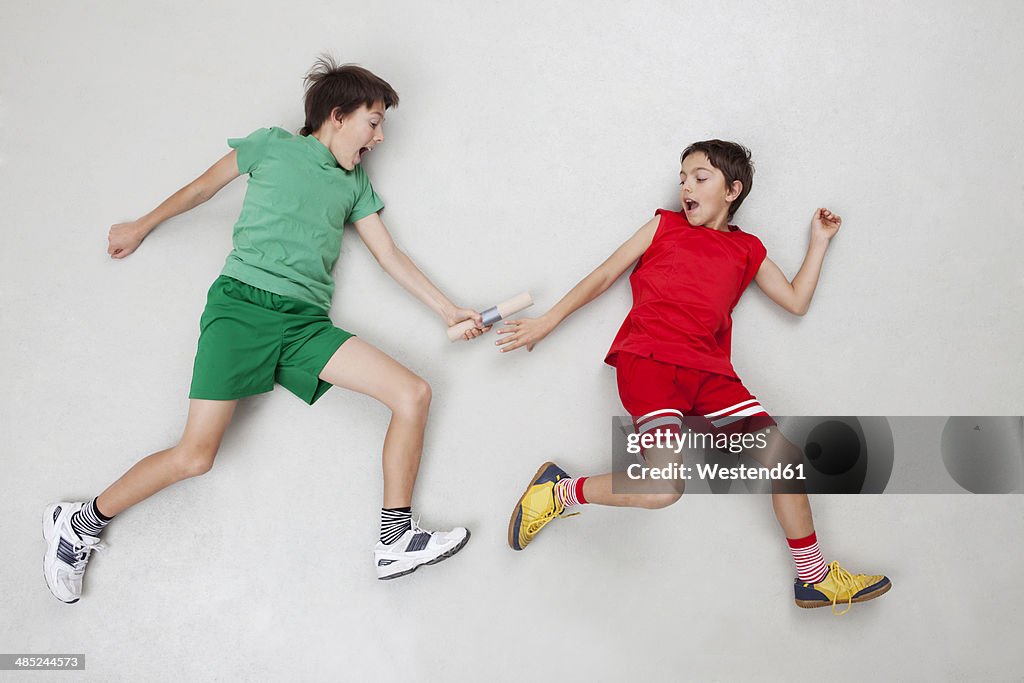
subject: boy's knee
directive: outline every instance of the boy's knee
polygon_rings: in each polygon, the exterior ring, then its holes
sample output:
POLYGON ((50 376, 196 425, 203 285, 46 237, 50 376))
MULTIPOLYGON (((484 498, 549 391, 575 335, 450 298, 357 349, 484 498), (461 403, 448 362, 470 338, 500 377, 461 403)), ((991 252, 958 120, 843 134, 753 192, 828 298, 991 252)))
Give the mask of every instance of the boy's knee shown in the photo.
POLYGON ((647 509, 661 509, 669 507, 679 501, 683 494, 681 490, 677 492, 669 492, 665 493, 649 494, 645 496, 644 502, 643 506, 647 509))
POLYGON ((396 412, 403 412, 415 414, 421 414, 428 411, 432 397, 432 391, 430 386, 426 381, 419 377, 414 377, 403 389, 401 393, 397 405, 393 407, 396 412))
POLYGON ((784 466, 795 466, 803 463, 803 454, 801 450, 794 445, 790 440, 784 438, 779 441, 777 453, 774 460, 784 466))
POLYGON ((208 473, 212 468, 214 460, 218 450, 217 445, 206 442, 184 443, 177 445, 177 463, 181 478, 188 478, 202 475, 208 473))

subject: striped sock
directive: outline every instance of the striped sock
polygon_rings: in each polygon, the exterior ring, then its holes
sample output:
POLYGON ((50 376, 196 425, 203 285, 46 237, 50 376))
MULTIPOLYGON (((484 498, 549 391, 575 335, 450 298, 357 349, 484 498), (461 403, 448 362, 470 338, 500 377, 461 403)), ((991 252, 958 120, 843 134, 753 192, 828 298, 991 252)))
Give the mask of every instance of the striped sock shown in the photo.
POLYGON ((400 507, 400 508, 381 509, 380 542, 386 545, 390 545, 400 538, 403 534, 411 528, 411 507, 400 507))
POLYGON ((809 536, 799 539, 786 539, 794 559, 798 575, 798 580, 803 583, 817 583, 824 579, 828 570, 817 543, 816 535, 813 531, 809 536))
POLYGON ((588 503, 583 494, 583 485, 588 477, 581 477, 577 478, 565 478, 558 481, 555 485, 554 490, 554 494, 556 498, 563 506, 567 507, 581 505, 588 503))
POLYGON ((82 506, 79 511, 73 514, 70 520, 70 523, 73 529, 77 534, 98 537, 103 530, 111 520, 112 518, 104 515, 100 512, 96 504, 95 498, 89 503, 82 506))

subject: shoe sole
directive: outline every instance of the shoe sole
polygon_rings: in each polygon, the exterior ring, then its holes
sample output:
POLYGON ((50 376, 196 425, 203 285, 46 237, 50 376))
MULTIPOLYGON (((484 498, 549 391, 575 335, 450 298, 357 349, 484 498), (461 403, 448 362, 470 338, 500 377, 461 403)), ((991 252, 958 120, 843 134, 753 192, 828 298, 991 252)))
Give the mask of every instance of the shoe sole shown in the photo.
POLYGON ((46 568, 46 562, 49 549, 49 540, 47 536, 48 519, 51 527, 53 524, 53 512, 60 503, 48 506, 44 511, 42 519, 42 535, 43 539, 47 544, 47 551, 44 555, 42 562, 44 578, 46 584, 52 595, 64 604, 73 604, 78 602, 79 598, 68 601, 63 600, 57 596, 50 584, 49 577, 46 568))
MULTIPOLYGON (((869 593, 853 599, 851 603, 856 603, 868 601, 883 595, 891 589, 892 585, 891 581, 885 585, 878 589, 869 593)), ((817 601, 795 600, 796 605, 802 608, 814 608, 831 606, 834 604, 830 601, 817 601)), ((835 602, 836 605, 846 604, 845 600, 835 602)))
POLYGON ((446 559, 451 557, 461 550, 467 543, 471 535, 468 529, 465 538, 458 544, 449 550, 429 561, 415 566, 405 571, 383 577, 378 577, 378 580, 390 580, 414 573, 419 567, 436 564, 446 559))
POLYGON ((517 516, 520 511, 523 500, 529 491, 537 482, 548 467, 557 465, 551 461, 547 461, 541 465, 517 502, 512 512, 509 523, 508 530, 508 544, 510 548, 516 551, 522 551, 525 547, 517 547, 517 533, 515 527, 517 516))

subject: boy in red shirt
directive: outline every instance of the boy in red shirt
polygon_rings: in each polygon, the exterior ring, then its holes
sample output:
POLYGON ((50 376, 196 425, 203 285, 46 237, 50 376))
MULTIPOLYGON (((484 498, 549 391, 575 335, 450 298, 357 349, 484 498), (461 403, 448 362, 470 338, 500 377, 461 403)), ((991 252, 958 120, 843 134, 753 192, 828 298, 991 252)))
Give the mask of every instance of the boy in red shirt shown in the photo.
MULTIPOLYGON (((731 366, 731 313, 748 284, 754 280, 770 299, 792 313, 803 316, 809 307, 829 242, 841 226, 841 217, 819 207, 812 219, 810 244, 801 269, 791 282, 768 257, 759 239, 728 223, 751 189, 753 170, 748 149, 735 143, 712 140, 692 144, 681 154, 680 193, 682 212, 660 210, 612 255, 540 318, 511 320, 500 330, 502 351, 533 347, 573 312, 603 293, 634 261, 640 260, 630 277, 634 302, 604 361, 616 368, 619 394, 625 409, 633 416, 637 434, 681 434, 685 416, 703 416, 717 433, 760 435, 762 447, 752 455, 764 464, 801 462, 801 452, 780 434, 770 416, 742 383, 731 366)), ((656 509, 671 505, 681 497, 685 482, 681 479, 664 482, 655 494, 649 481, 641 491, 620 473, 574 478, 549 461, 540 467, 513 511, 509 526, 509 545, 521 551, 553 518, 575 513, 574 507, 588 503, 656 509)), ((852 574, 834 562, 826 565, 817 544, 809 501, 802 488, 784 488, 775 481, 772 495, 773 509, 786 536, 796 565, 795 602, 803 608, 866 601, 886 593, 892 585, 886 577, 852 574)), ((645 461, 653 468, 679 461, 674 448, 645 448, 645 461)))

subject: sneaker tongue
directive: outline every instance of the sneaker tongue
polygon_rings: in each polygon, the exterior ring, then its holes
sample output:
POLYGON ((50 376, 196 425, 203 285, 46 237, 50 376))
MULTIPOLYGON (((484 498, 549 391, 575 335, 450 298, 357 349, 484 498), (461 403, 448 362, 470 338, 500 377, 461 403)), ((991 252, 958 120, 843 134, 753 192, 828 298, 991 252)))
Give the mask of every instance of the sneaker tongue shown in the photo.
POLYGON ((414 520, 411 524, 411 530, 415 533, 419 533, 421 532, 429 534, 433 534, 435 531, 421 527, 418 520, 414 520))

